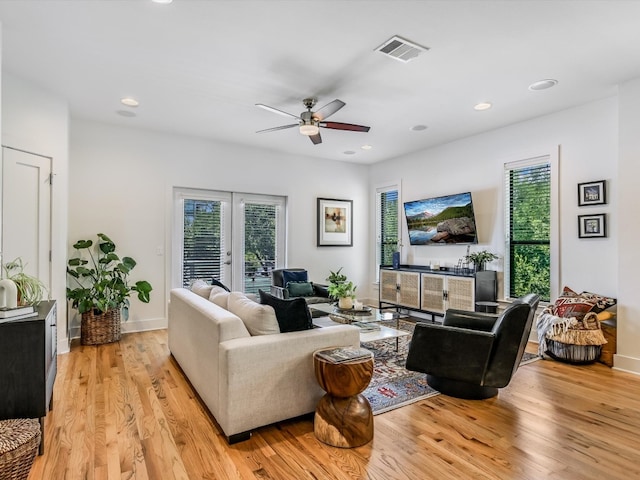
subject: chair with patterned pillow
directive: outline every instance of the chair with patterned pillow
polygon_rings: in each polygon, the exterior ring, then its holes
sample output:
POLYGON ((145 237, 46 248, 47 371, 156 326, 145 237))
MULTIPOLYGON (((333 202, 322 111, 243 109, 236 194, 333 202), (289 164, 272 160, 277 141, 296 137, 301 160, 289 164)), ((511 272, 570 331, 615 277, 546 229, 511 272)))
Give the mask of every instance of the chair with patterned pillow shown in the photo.
POLYGON ((272 277, 271 294, 282 299, 287 299, 297 297, 303 297, 308 304, 319 303, 328 303, 330 300, 326 285, 317 284, 309 281, 307 270, 302 268, 285 268, 283 269, 274 269, 272 272, 272 277))

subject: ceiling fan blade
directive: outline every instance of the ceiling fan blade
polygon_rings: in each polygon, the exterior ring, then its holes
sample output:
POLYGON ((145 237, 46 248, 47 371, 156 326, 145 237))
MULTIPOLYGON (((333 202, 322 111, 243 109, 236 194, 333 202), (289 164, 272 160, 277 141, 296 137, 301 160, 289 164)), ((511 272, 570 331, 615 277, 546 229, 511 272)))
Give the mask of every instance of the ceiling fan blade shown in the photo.
POLYGON ((317 134, 309 136, 310 139, 314 145, 317 144, 322 143, 322 139, 320 133, 317 133, 317 134))
POLYGON ((320 127, 332 129, 353 131, 362 132, 367 132, 370 130, 370 126, 364 126, 352 124, 336 122, 321 122, 317 125, 320 127))
POLYGON ((255 132, 258 133, 262 133, 287 129, 300 126, 298 125, 300 124, 292 124, 288 125, 285 125, 262 130, 255 132))
POLYGON ((319 121, 323 120, 336 112, 346 105, 345 103, 338 99, 336 99, 321 108, 313 114, 313 118, 319 121))
POLYGON ((264 109, 271 112, 290 117, 297 119, 299 119, 299 116, 291 114, 275 108, 262 104, 255 104, 256 106, 264 109))

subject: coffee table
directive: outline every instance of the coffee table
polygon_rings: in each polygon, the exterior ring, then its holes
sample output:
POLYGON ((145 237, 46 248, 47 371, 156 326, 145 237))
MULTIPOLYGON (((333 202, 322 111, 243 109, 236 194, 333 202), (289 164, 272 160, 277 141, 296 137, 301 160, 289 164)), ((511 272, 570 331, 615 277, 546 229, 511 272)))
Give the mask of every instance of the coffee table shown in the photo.
POLYGON ((404 316, 396 312, 383 311, 375 308, 370 308, 366 311, 347 311, 338 309, 334 305, 327 303, 310 304, 308 308, 325 313, 326 316, 317 317, 313 319, 313 324, 318 327, 323 327, 340 324, 350 324, 361 328, 360 337, 361 343, 365 343, 383 340, 392 339, 396 339, 396 352, 398 349, 398 339, 405 336, 410 336, 409 332, 399 329, 399 320, 404 316), (387 327, 379 324, 382 322, 393 321, 396 320, 396 328, 387 327))

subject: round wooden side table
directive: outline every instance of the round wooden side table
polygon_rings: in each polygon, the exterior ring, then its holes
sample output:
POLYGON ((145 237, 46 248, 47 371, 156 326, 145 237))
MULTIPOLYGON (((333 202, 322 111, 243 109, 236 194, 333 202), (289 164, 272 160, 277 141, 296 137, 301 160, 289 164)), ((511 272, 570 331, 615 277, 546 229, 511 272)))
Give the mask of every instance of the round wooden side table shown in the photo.
POLYGON ((356 359, 336 362, 321 355, 328 351, 335 352, 341 350, 335 348, 318 351, 314 353, 314 369, 316 378, 320 386, 327 392, 320 400, 317 406, 314 419, 314 433, 321 442, 335 447, 348 448, 357 447, 365 444, 372 440, 374 428, 372 411, 368 400, 361 394, 368 386, 373 374, 373 354, 365 349, 359 349, 364 356, 356 359))

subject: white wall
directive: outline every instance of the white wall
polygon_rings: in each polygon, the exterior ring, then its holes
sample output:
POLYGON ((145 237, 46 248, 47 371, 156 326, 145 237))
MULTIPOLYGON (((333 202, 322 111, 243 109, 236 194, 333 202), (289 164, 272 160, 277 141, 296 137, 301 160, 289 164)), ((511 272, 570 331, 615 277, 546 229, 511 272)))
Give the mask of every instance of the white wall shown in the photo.
POLYGON ((619 297, 617 339, 617 354, 614 358, 615 367, 635 372, 640 372, 640 302, 638 274, 640 270, 640 249, 637 242, 640 237, 640 224, 638 220, 638 179, 640 175, 640 112, 640 78, 619 86, 620 124, 619 186, 617 191, 618 215, 620 219, 619 250, 619 297))
POLYGON ((58 352, 66 352, 69 347, 66 334, 66 254, 68 211, 67 212, 69 113, 68 106, 66 101, 36 86, 3 71, 2 76, 2 144, 8 146, 45 156, 52 157, 52 172, 54 176, 52 194, 52 286, 51 297, 58 301, 58 352))
POLYGON ((368 227, 367 167, 358 165, 289 156, 194 138, 154 132, 133 128, 124 128, 83 120, 73 120, 71 124, 71 151, 69 207, 69 244, 81 238, 92 238, 99 232, 108 234, 117 245, 120 252, 133 258, 139 263, 131 278, 148 280, 153 285, 152 299, 148 306, 132 299, 130 323, 123 326, 128 331, 166 326, 166 305, 168 296, 171 211, 171 190, 173 186, 280 195, 288 196, 289 209, 288 266, 308 268, 312 281, 323 282, 330 271, 341 267, 358 284, 365 284, 369 247, 367 235, 368 227), (316 197, 353 199, 354 203, 354 247, 316 247, 316 197), (161 246, 166 255, 157 255, 157 246, 161 246))
MULTIPOLYGON (((370 168, 370 185, 381 183, 388 178, 402 178, 402 202, 435 196, 472 191, 480 244, 471 247, 473 251, 485 248, 498 253, 502 259, 491 264, 491 268, 501 271, 504 254, 503 163, 549 154, 560 146, 559 172, 560 190, 560 287, 567 285, 580 291, 587 290, 613 296, 617 296, 617 232, 616 197, 611 195, 606 206, 577 207, 577 184, 586 181, 606 179, 609 189, 615 192, 617 187, 617 103, 614 97, 457 141, 431 149, 376 164, 370 168), (608 213, 608 239, 577 239, 577 214, 608 213)), ((426 265, 432 260, 438 260, 441 265, 453 266, 466 252, 466 246, 409 246, 406 225, 403 217, 403 263, 426 265)), ((375 234, 370 232, 371 248, 375 248, 375 234)), ((372 279, 374 266, 370 264, 370 274, 372 279)))

